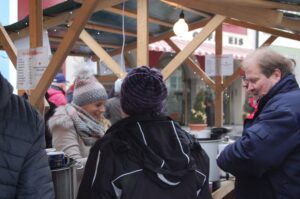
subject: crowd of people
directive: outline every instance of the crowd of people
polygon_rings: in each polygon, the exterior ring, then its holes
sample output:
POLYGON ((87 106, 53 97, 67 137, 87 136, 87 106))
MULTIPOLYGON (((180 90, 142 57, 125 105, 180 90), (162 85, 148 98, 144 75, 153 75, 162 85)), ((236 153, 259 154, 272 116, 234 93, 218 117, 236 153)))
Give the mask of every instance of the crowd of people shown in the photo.
MULTIPOLYGON (((66 81, 62 73, 58 73, 45 96, 50 107, 44 120, 26 100, 13 94, 13 88, 0 73, 0 189, 0 198, 36 198, 53 199, 55 195, 45 147, 52 147, 62 152, 85 168, 77 173, 79 188, 77 198, 111 199, 116 198, 133 199, 164 198, 208 199, 212 198, 209 186, 209 159, 197 140, 183 129, 178 123, 166 115, 166 100, 168 93, 166 85, 159 70, 145 66, 141 66, 131 70, 123 80, 118 79, 113 86, 113 93, 110 99, 104 87, 94 76, 91 71, 84 67, 78 72, 70 91, 66 91, 65 86, 66 81)), ((248 94, 256 100, 257 106, 252 118, 246 118, 242 136, 223 150, 216 159, 219 167, 235 176, 235 196, 239 199, 255 198, 259 199, 290 198, 300 198, 300 99, 300 90, 293 74, 294 62, 268 48, 264 47, 256 50, 245 58, 242 63, 243 71, 243 86, 248 94)))

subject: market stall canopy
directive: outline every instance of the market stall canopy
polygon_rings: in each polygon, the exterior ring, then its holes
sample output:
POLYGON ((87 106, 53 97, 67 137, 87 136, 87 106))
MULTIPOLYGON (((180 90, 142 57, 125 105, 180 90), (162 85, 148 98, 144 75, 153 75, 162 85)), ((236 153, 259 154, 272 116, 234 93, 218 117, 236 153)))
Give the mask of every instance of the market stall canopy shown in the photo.
MULTIPOLYGON (((172 25, 178 20, 181 10, 184 10, 185 18, 191 29, 203 27, 210 18, 216 14, 222 15, 227 17, 225 22, 269 33, 276 36, 280 36, 297 40, 300 40, 300 2, 296 0, 208 0, 160 0, 149 0, 149 43, 162 40, 173 35, 172 25)), ((123 43, 123 33, 125 37, 125 50, 136 48, 137 36, 137 0, 129 0, 124 3, 124 12, 122 3, 106 9, 98 11, 96 7, 93 14, 85 25, 85 29, 106 51, 112 55, 119 54, 123 43), (122 31, 122 16, 124 16, 124 31, 122 31)), ((77 0, 69 0, 64 2, 43 10, 44 20, 43 25, 48 31, 51 49, 54 53, 58 47, 69 28, 76 13, 81 6, 83 1, 77 0)), ((25 17, 24 19, 14 24, 13 24, 4 27, 13 41, 28 35, 29 29, 29 17, 25 17)), ((75 55, 90 56, 94 55, 93 51, 82 41, 79 38, 69 53, 75 55)))

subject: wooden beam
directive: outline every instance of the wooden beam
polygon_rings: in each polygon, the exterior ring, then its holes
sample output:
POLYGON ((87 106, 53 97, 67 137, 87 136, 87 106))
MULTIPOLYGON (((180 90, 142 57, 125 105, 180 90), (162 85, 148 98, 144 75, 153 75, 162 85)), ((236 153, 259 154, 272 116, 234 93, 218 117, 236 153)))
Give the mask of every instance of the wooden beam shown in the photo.
POLYGON ((257 8, 242 6, 236 6, 223 3, 212 2, 208 0, 194 1, 196 0, 184 0, 186 1, 178 0, 168 0, 168 1, 180 4, 183 6, 191 8, 196 8, 203 11, 222 15, 232 18, 235 18, 240 20, 247 21, 253 23, 258 24, 269 27, 277 27, 281 22, 283 15, 281 12, 274 10, 267 9, 261 8, 257 8))
MULTIPOLYGON (((115 5, 117 5, 123 2, 127 2, 129 0, 101 0, 95 7, 94 12, 102 10, 105 10, 115 5), (103 9, 104 8, 106 9, 103 9)), ((88 0, 74 0, 74 1, 82 4, 86 2, 88 0)))
POLYGON ((4 27, 3 27, 1 23, 0 24, 0 43, 1 43, 3 48, 6 52, 14 66, 16 67, 17 54, 17 50, 14 44, 10 38, 4 27))
POLYGON ((251 7, 258 8, 276 9, 280 9, 292 11, 300 11, 300 6, 298 5, 294 5, 286 3, 282 3, 262 0, 208 0, 208 1, 216 3, 225 3, 229 5, 235 5, 251 7))
MULTIPOLYGON (((202 77, 204 82, 208 85, 214 90, 215 90, 215 82, 208 76, 207 75, 195 62, 189 57, 186 59, 186 63, 190 66, 191 70, 196 72, 200 77, 202 77)), ((177 45, 170 39, 165 39, 165 42, 177 53, 179 53, 181 51, 177 45)))
POLYGON ((216 60, 217 74, 215 77, 216 88, 215 105, 215 126, 218 127, 222 127, 223 125, 223 84, 222 86, 223 81, 223 77, 221 73, 220 74, 221 66, 221 59, 218 59, 222 56, 223 52, 223 33, 222 24, 218 26, 215 32, 215 54, 217 59, 216 60))
POLYGON ((149 53, 148 49, 149 41, 149 30, 148 19, 149 15, 148 4, 148 0, 138 0, 137 3, 137 35, 138 33, 137 42, 137 66, 148 66, 149 64, 149 53))
MULTIPOLYGON (((107 44, 100 43, 99 46, 100 44, 103 48, 107 48, 116 49, 121 47, 119 45, 115 45, 107 44)), ((51 36, 50 35, 49 40, 54 42, 61 43, 63 39, 63 37, 51 36)), ((77 40, 75 44, 82 45, 86 46, 86 44, 80 40, 77 40)))
POLYGON ((291 39, 300 41, 300 35, 284 31, 277 29, 265 27, 257 25, 250 23, 237 20, 233 19, 231 19, 227 18, 225 22, 230 24, 239 26, 255 30, 271 34, 275 36, 278 36, 291 39))
MULTIPOLYGON (((63 40, 59 47, 53 56, 48 66, 41 79, 37 86, 32 95, 32 104, 36 104, 41 97, 43 97, 47 89, 51 83, 56 73, 59 69, 70 51, 73 45, 78 38, 79 35, 84 27, 85 24, 93 12, 96 6, 103 5, 104 10, 106 4, 101 4, 105 2, 103 1, 99 2, 98 0, 91 0, 86 2, 80 7, 76 17, 74 21, 70 27, 63 40)), ((112 6, 115 0, 110 0, 111 4, 106 6, 112 6)))
POLYGON ((225 183, 221 185, 221 187, 214 192, 212 194, 212 198, 215 199, 222 199, 226 197, 227 195, 233 191, 235 186, 234 185, 234 181, 225 181, 227 182, 223 182, 225 183))
POLYGON ((79 9, 68 12, 65 12, 60 14, 53 17, 44 17, 44 21, 43 25, 44 29, 48 29, 62 24, 67 24, 73 20, 75 16, 77 16, 79 9))
POLYGON ((202 30, 186 47, 171 60, 169 64, 162 70, 162 74, 163 74, 165 80, 170 77, 170 76, 191 53, 194 52, 197 47, 202 44, 209 35, 227 18, 221 15, 217 15, 212 18, 202 30))
MULTIPOLYGON (((108 26, 100 25, 93 23, 87 23, 85 26, 85 28, 95 30, 104 31, 102 32, 107 32, 111 33, 118 34, 122 35, 123 34, 122 29, 113 28, 108 26)), ((126 36, 137 37, 137 34, 132 32, 124 31, 124 33, 126 36)))
POLYGON ((270 46, 278 37, 273 35, 272 35, 260 46, 270 46))
POLYGON ((80 39, 86 43, 86 44, 100 59, 101 60, 105 62, 109 69, 113 71, 117 76, 121 78, 125 75, 122 71, 120 67, 112 57, 98 44, 96 40, 94 40, 92 36, 85 30, 83 30, 80 35, 80 39))
POLYGON ((113 75, 105 75, 107 76, 96 75, 96 77, 98 80, 99 81, 104 84, 107 83, 111 83, 115 82, 118 78, 117 76, 113 75))
POLYGON ((170 2, 167 0, 159 0, 162 2, 171 6, 176 7, 183 10, 199 15, 205 17, 209 17, 209 18, 213 15, 206 14, 205 12, 201 12, 201 11, 190 8, 180 5, 176 3, 170 2))
POLYGON ((295 31, 299 33, 300 31, 300 20, 298 19, 292 19, 287 17, 283 17, 281 24, 282 27, 288 30, 295 31))
MULTIPOLYGON (((172 28, 173 26, 173 24, 168 22, 163 21, 152 17, 149 17, 148 20, 149 22, 157 24, 163 26, 172 28)), ((121 11, 123 10, 118 8, 113 7, 109 8, 108 8, 104 10, 118 15, 121 15, 123 11, 121 11)), ((130 11, 126 9, 124 9, 124 16, 136 19, 137 17, 137 13, 132 11, 130 11)))
POLYGON ((30 0, 29 3, 29 28, 30 44, 30 48, 35 48, 43 46, 43 23, 42 6, 42 2, 39 0, 30 0))
MULTIPOLYGON (((35 48, 44 46, 43 45, 43 20, 42 5, 42 1, 38 0, 30 0, 29 3, 29 28, 30 44, 30 48, 35 48)), ((44 115, 44 101, 42 97, 34 104, 33 104, 41 114, 42 115, 44 115)), ((29 97, 29 101, 32 105, 32 94, 31 96, 32 91, 28 91, 29 97)), ((20 91, 21 93, 24 91, 20 91)))

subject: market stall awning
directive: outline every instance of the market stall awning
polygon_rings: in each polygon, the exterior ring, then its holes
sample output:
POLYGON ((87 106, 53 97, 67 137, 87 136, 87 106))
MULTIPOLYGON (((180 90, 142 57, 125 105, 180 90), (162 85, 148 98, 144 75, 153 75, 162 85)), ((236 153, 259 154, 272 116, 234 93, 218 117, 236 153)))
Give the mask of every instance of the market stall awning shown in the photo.
MULTIPOLYGON (((223 54, 232 54, 235 59, 242 59, 253 50, 251 49, 244 48, 233 46, 223 46, 223 54)), ((174 49, 168 45, 165 41, 162 40, 160 41, 149 44, 149 50, 154 51, 176 53, 174 49)), ((196 49, 194 53, 194 55, 199 55, 197 56, 206 55, 210 55, 215 54, 215 45, 211 43, 204 43, 196 49)), ((172 41, 182 50, 191 41, 179 39, 172 39, 172 41)))

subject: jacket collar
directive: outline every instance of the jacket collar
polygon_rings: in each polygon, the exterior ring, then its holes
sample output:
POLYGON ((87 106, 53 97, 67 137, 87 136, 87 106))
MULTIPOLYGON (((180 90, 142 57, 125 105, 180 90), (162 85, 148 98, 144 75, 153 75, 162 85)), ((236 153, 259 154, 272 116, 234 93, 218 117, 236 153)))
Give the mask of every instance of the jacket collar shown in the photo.
POLYGON ((278 94, 283 93, 285 93, 294 90, 299 89, 299 86, 293 74, 291 74, 284 77, 277 83, 272 87, 268 93, 259 100, 258 105, 258 110, 255 114, 254 118, 259 114, 267 102, 272 98, 278 94))
POLYGON ((4 106, 5 107, 9 100, 13 92, 13 88, 7 80, 3 77, 1 73, 0 74, 0 108, 1 110, 4 106))
POLYGON ((172 119, 167 116, 163 115, 158 115, 145 114, 141 115, 137 115, 129 116, 118 121, 110 127, 109 132, 114 131, 116 129, 121 129, 128 125, 129 124, 135 123, 137 122, 148 121, 152 120, 150 121, 168 120, 170 120, 172 119))

